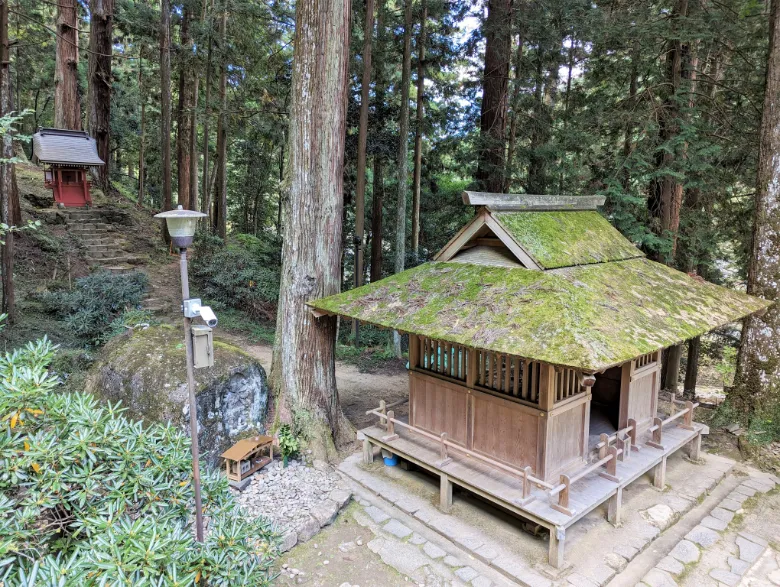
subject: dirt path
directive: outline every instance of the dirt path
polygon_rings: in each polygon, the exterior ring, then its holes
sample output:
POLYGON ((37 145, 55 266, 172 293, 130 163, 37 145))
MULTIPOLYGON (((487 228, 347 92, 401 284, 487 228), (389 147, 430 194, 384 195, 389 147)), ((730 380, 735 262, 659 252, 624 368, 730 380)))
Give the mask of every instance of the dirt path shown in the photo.
MULTIPOLYGON (((378 406, 380 400, 384 399, 389 404, 408 398, 408 378, 406 372, 383 372, 363 373, 356 366, 336 361, 336 375, 340 402, 346 416, 356 429, 364 428, 376 420, 373 416, 366 416, 365 412, 378 406)), ((272 347, 265 345, 242 345, 245 350, 260 361, 266 372, 270 372, 272 352, 272 347)), ((406 416, 408 411, 408 405, 404 404, 394 408, 397 415, 406 416)))

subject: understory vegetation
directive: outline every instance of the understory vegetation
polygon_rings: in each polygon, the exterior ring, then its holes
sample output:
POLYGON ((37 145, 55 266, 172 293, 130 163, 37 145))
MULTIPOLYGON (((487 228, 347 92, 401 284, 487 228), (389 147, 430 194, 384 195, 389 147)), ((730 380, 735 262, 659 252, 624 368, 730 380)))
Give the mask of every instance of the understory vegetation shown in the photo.
POLYGON ((191 515, 193 503, 189 438, 169 425, 145 425, 125 418, 119 406, 103 405, 86 393, 59 393, 59 379, 47 372, 56 352, 50 341, 41 340, 0 358, 0 583, 6 586, 173 585, 268 585, 270 565, 276 554, 276 535, 263 519, 251 520, 242 515, 221 474, 206 471, 203 477, 203 500, 208 530, 204 544, 194 541, 191 515))
POLYGON ((121 322, 114 325, 113 321, 119 318, 124 312, 135 309, 140 303, 147 288, 148 279, 145 274, 137 271, 117 274, 102 270, 77 279, 72 290, 47 291, 39 296, 45 308, 59 317, 75 336, 89 343, 98 343, 106 337, 108 331, 117 332, 121 326, 121 322))

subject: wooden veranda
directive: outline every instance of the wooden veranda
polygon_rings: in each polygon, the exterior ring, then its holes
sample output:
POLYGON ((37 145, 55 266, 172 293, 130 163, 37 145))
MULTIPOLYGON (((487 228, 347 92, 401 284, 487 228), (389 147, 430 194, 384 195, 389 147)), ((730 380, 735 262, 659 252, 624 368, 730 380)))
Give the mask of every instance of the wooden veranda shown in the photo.
POLYGON ((448 439, 446 433, 437 436, 395 417, 392 410, 387 411, 383 405, 371 412, 379 419, 379 424, 360 430, 364 438, 363 457, 365 463, 372 463, 375 447, 386 450, 440 477, 440 507, 448 512, 453 502, 453 485, 457 485, 521 517, 549 529, 549 564, 557 568, 563 567, 566 535, 567 529, 592 510, 608 501, 608 520, 617 526, 620 522, 623 489, 647 473, 652 474, 654 487, 664 488, 667 457, 686 446, 690 459, 699 459, 702 434, 708 432, 706 425, 691 422, 694 404, 689 404, 664 420, 657 416, 652 426, 635 436, 636 442, 631 445, 632 430, 621 430, 611 435, 602 434, 589 450, 591 463, 571 475, 561 475, 557 482, 550 483, 534 476, 529 466, 522 469, 510 466, 468 449, 448 439))

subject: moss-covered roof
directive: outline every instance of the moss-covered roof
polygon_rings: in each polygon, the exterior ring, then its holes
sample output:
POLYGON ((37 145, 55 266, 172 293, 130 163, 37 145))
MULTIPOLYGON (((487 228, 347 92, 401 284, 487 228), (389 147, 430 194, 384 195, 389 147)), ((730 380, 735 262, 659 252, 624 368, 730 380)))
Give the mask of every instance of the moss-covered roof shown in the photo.
POLYGON ((427 336, 446 341, 590 371, 597 371, 696 336, 767 307, 770 302, 696 279, 643 257, 624 261, 575 266, 545 272, 525 269, 455 263, 428 263, 365 286, 312 302, 314 308, 409 333, 427 336))
POLYGON ((547 269, 613 261, 642 257, 643 253, 610 224, 608 220, 595 211, 537 211, 507 212, 493 211, 492 215, 512 237, 542 268, 547 269))

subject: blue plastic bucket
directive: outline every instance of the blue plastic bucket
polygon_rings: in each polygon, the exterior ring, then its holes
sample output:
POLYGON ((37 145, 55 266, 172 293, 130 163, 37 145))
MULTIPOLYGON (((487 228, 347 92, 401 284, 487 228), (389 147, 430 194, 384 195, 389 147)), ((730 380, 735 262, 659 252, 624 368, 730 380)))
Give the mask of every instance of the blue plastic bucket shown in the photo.
POLYGON ((392 454, 388 457, 389 456, 383 456, 384 464, 389 467, 396 466, 398 463, 398 458, 396 455, 392 454))

